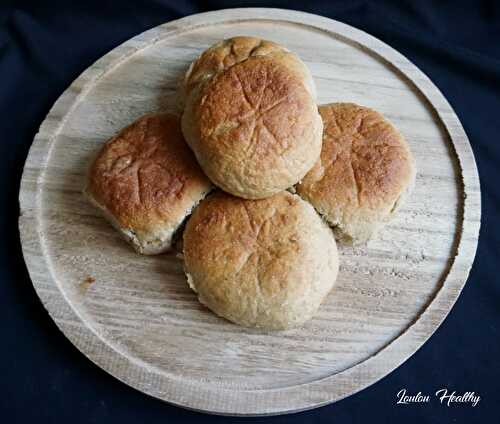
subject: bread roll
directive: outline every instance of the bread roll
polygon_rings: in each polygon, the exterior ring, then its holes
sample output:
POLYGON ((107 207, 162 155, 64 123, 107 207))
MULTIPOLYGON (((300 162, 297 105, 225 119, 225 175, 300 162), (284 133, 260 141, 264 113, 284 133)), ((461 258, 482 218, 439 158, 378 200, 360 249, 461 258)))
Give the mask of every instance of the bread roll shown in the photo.
POLYGON ((391 218, 413 187, 415 176, 415 163, 409 148, 400 132, 379 113, 371 109, 350 103, 335 103, 319 107, 324 124, 323 145, 320 158, 310 171, 296 187, 297 193, 312 204, 334 229, 338 239, 348 243, 357 244, 367 242, 384 223, 391 218))
POLYGON ((209 196, 197 207, 188 221, 184 233, 184 247, 185 269, 190 287, 198 294, 199 300, 217 314, 240 325, 271 330, 286 329, 299 326, 312 317, 334 284, 338 270, 338 259, 336 245, 332 232, 309 204, 296 195, 284 191, 266 199, 254 201, 237 198, 219 191, 209 196))
POLYGON ((319 157, 321 146, 322 122, 313 98, 298 74, 290 70, 287 62, 266 56, 253 56, 237 63, 197 86, 189 93, 182 120, 182 129, 187 142, 193 150, 201 167, 214 184, 231 194, 248 199, 258 199, 268 197, 297 183, 309 170, 319 157))
POLYGON ((135 248, 141 254, 158 254, 171 248, 172 238, 192 209, 211 190, 211 184, 202 172, 189 148, 185 143, 180 128, 179 117, 167 114, 156 113, 145 115, 121 131, 105 144, 90 167, 85 192, 89 199, 135 248))
POLYGON ((223 71, 251 57, 264 57, 276 59, 287 66, 291 72, 296 73, 297 77, 304 82, 306 87, 315 100, 316 96, 316 89, 314 81, 308 67, 302 62, 298 56, 274 42, 254 37, 240 36, 221 41, 203 52, 191 65, 185 75, 181 92, 181 96, 186 96, 196 87, 201 83, 210 79, 218 73, 223 71))

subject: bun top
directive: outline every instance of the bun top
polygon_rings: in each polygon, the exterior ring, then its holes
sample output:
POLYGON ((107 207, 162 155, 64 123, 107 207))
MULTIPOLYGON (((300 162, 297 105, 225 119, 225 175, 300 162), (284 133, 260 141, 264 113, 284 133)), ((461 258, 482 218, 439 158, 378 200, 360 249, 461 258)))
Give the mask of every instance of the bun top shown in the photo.
POLYGON ((411 189, 415 176, 415 167, 413 157, 401 133, 379 113, 371 109, 350 103, 335 103, 321 106, 319 110, 324 123, 323 144, 320 158, 296 188, 300 195, 311 202, 320 213, 324 215, 330 224, 337 227, 337 232, 346 241, 365 242, 381 224, 390 217, 400 203, 402 195, 411 189))
POLYGON ((301 80, 280 61, 265 57, 250 57, 217 74, 207 82, 199 86, 189 95, 182 121, 182 127, 186 140, 194 152, 203 170, 217 186, 234 195, 250 199, 264 198, 287 188, 298 182, 313 165, 319 156, 321 148, 322 123, 314 100, 301 80))
POLYGON ((191 287, 197 292, 201 301, 218 314, 241 325, 273 329, 282 329, 297 326, 311 317, 335 282, 338 268, 338 260, 335 242, 331 231, 308 203, 288 192, 282 192, 270 198, 254 201, 237 198, 218 191, 204 200, 196 209, 187 224, 184 234, 184 249, 185 267, 191 287))
POLYGON ((189 148, 185 143, 181 131, 178 117, 168 114, 152 113, 144 116, 122 130, 105 144, 94 161, 89 171, 86 192, 97 203, 111 214, 121 228, 132 229, 137 233, 152 233, 167 226, 177 226, 183 220, 190 210, 210 188, 211 184, 202 172, 189 148))
POLYGON ((311 95, 315 98, 316 94, 315 84, 307 66, 301 61, 299 57, 283 47, 273 42, 254 37, 240 36, 221 41, 203 52, 198 59, 193 62, 185 75, 184 84, 185 95, 189 95, 193 88, 215 76, 216 74, 228 69, 236 64, 244 61, 251 57, 261 57, 274 58, 289 68, 290 71, 295 73, 298 78, 303 81, 311 95))

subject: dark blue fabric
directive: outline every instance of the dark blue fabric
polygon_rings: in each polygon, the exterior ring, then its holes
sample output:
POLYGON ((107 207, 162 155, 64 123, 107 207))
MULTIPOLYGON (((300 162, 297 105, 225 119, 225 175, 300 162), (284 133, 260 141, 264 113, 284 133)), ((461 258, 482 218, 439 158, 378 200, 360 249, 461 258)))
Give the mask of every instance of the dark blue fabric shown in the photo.
POLYGON ((0 2, 0 226, 0 423, 42 422, 101 423, 229 422, 354 423, 361 422, 452 423, 499 423, 500 339, 499 329, 500 287, 497 268, 500 258, 500 189, 500 2, 490 1, 331 1, 276 1, 268 3, 182 0, 130 1, 89 0, 80 2, 0 2), (19 183, 23 164, 34 135, 53 102, 76 77, 99 57, 130 37, 164 22, 197 12, 237 6, 267 6, 298 9, 319 14, 348 23, 369 32, 399 50, 430 76, 448 99, 462 121, 475 153, 481 177, 483 201, 482 227, 478 253, 470 278, 456 305, 444 323, 426 344, 406 363, 377 384, 341 402, 315 410, 289 416, 272 418, 236 419, 204 415, 177 408, 148 397, 122 384, 91 363, 60 333, 43 308, 32 287, 22 258, 17 227, 19 183), (403 386, 412 392, 433 392, 443 386, 458 391, 474 391, 483 397, 476 409, 467 405, 447 407, 435 402, 425 405, 407 406, 395 405, 396 394, 403 386))

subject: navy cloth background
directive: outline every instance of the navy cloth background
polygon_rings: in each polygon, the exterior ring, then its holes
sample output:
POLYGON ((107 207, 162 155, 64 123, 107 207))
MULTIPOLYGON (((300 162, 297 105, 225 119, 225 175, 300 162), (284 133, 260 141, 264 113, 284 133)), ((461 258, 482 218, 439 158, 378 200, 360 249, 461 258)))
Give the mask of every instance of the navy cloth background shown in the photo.
POLYGON ((500 246, 500 2, 416 1, 276 1, 263 4, 248 2, 177 0, 50 2, 0 2, 0 277, 0 423, 40 422, 103 423, 202 422, 325 422, 348 423, 360 422, 453 423, 500 423, 500 365, 500 286, 497 272, 500 246), (80 73, 102 55, 131 37, 159 24, 193 13, 237 6, 267 6, 300 9, 339 20, 371 33, 403 53, 430 77, 446 96, 464 125, 475 154, 481 176, 483 216, 479 248, 469 280, 456 305, 444 323, 426 344, 407 362, 380 382, 345 400, 316 410, 282 417, 245 419, 211 416, 188 411, 155 400, 122 384, 91 363, 60 333, 43 308, 32 287, 22 258, 17 227, 19 183, 23 164, 34 135, 54 101, 80 73), (414 392, 432 393, 443 387, 459 391, 474 391, 483 397, 476 408, 466 405, 444 406, 435 401, 429 404, 408 406, 396 405, 396 394, 402 387, 414 392))

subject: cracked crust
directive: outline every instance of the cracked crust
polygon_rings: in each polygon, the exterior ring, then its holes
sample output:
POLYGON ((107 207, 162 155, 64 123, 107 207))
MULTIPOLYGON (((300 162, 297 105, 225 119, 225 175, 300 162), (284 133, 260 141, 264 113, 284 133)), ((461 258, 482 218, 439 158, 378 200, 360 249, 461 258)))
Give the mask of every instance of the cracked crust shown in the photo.
POLYGON ((313 165, 319 156, 321 147, 322 122, 313 99, 300 80, 285 66, 270 58, 251 57, 218 74, 208 82, 199 86, 189 97, 182 119, 182 129, 188 143, 193 150, 203 170, 216 185, 234 195, 249 199, 265 198, 290 187, 299 181, 313 165))
POLYGON ((172 237, 191 210, 211 190, 211 184, 199 167, 194 156, 184 141, 180 128, 179 118, 171 114, 153 113, 144 116, 122 130, 105 144, 92 164, 89 170, 85 192, 90 201, 102 211, 105 216, 140 253, 149 254, 161 253, 171 247, 172 237))
POLYGON ((182 97, 186 96, 201 83, 205 82, 213 77, 218 73, 225 71, 236 64, 244 61, 251 57, 268 58, 273 58, 289 68, 291 72, 295 73, 298 78, 302 80, 310 94, 316 99, 316 90, 313 78, 307 66, 301 61, 299 57, 285 48, 273 42, 254 37, 243 36, 239 36, 219 42, 203 52, 191 65, 185 75, 181 92, 182 97))
POLYGON ((412 188, 415 180, 415 163, 408 146, 403 137, 380 113, 368 108, 349 103, 335 103, 319 107, 324 124, 323 145, 320 158, 296 188, 298 194, 310 202, 335 230, 336 235, 344 242, 357 244, 367 242, 384 223, 392 217, 412 188))
POLYGON ((334 284, 338 270, 338 258, 336 245, 332 232, 309 204, 296 195, 285 191, 266 199, 254 201, 246 200, 218 191, 202 201, 188 221, 184 234, 184 248, 185 268, 189 285, 198 295, 200 301, 218 315, 243 326, 256 327, 271 330, 285 329, 299 326, 312 317, 334 284))

